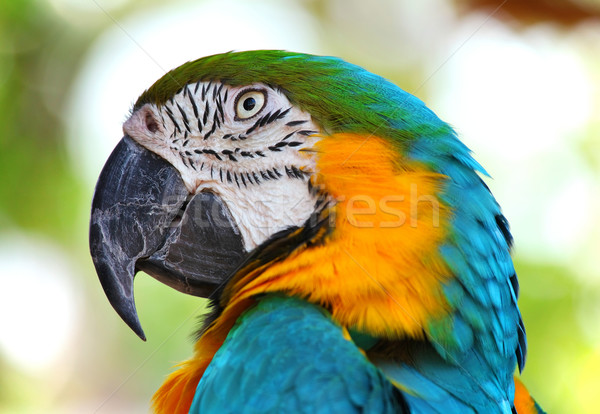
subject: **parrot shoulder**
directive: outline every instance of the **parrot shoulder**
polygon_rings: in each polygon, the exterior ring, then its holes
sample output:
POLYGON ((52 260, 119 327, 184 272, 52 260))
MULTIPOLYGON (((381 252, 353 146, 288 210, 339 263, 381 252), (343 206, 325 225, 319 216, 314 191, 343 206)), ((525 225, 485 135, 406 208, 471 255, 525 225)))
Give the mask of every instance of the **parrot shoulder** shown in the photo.
POLYGON ((365 355, 352 341, 348 332, 333 320, 328 312, 320 307, 298 298, 275 294, 266 294, 241 315, 212 359, 199 384, 189 412, 239 412, 243 408, 247 412, 310 412, 321 413, 336 412, 391 413, 404 412, 403 400, 399 393, 378 369, 369 362, 365 355))

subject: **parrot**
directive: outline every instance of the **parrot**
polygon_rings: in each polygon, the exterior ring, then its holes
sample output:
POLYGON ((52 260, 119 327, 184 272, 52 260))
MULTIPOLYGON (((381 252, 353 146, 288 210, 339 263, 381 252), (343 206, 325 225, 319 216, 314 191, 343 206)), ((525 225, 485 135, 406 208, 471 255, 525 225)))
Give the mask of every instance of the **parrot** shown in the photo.
POLYGON ((146 340, 135 306, 132 281, 140 270, 180 292, 208 299, 210 306, 197 333, 192 357, 176 367, 153 397, 152 409, 157 413, 544 413, 514 372, 524 368, 527 350, 525 328, 517 303, 519 285, 511 255, 513 241, 507 220, 484 180, 488 175, 453 129, 419 99, 384 78, 339 58, 276 50, 226 52, 188 62, 168 72, 140 95, 123 126, 123 136, 101 170, 92 202, 89 239, 94 267, 111 306, 140 339, 146 340))

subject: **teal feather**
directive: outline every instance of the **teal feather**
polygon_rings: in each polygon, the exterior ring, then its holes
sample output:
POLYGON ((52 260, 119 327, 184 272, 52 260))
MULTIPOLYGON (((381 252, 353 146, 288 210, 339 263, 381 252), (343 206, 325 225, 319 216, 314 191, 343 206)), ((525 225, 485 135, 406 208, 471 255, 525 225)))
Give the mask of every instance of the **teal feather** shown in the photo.
POLYGON ((190 413, 281 413, 285 412, 326 413, 402 413, 402 401, 392 385, 379 370, 373 366, 352 342, 344 338, 342 330, 322 308, 299 299, 273 295, 268 295, 240 317, 208 367, 198 386, 190 413))

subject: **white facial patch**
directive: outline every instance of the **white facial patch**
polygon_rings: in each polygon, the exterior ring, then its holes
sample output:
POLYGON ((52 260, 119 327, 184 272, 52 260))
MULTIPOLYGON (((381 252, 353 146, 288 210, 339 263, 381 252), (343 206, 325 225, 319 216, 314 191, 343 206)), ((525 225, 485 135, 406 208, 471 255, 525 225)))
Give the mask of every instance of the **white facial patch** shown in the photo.
POLYGON ((307 113, 292 105, 283 93, 260 83, 241 87, 232 87, 216 82, 200 82, 187 85, 163 105, 146 104, 135 112, 123 125, 124 132, 145 147, 168 161, 179 171, 188 191, 193 194, 202 191, 210 191, 220 196, 229 209, 241 232, 247 251, 259 245, 275 233, 293 226, 301 226, 315 210, 316 196, 309 188, 308 179, 314 173, 315 163, 314 154, 309 150, 318 138, 319 129, 307 113))

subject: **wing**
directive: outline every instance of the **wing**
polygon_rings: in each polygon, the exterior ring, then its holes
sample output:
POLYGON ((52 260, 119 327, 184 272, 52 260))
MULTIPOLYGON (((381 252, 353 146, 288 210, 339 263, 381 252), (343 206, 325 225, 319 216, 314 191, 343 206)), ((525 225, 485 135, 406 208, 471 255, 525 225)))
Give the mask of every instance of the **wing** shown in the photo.
POLYGON ((294 412, 319 413, 398 413, 407 412, 399 393, 378 369, 371 364, 344 332, 322 308, 292 297, 267 295, 240 318, 215 356, 199 383, 190 413, 218 412, 223 413, 271 413, 294 412))
POLYGON ((511 412, 514 394, 513 372, 517 364, 522 370, 526 352, 525 332, 517 304, 518 284, 510 253, 512 240, 507 223, 490 191, 477 173, 486 174, 482 167, 472 159, 467 148, 451 134, 426 143, 427 148, 421 148, 416 142, 411 154, 414 158, 430 165, 449 178, 441 195, 442 201, 453 207, 448 240, 440 247, 440 251, 453 276, 444 286, 444 293, 451 310, 448 316, 431 322, 426 328, 428 341, 400 352, 409 357, 388 359, 377 357, 374 361, 392 381, 408 391, 407 401, 420 412, 511 412))

